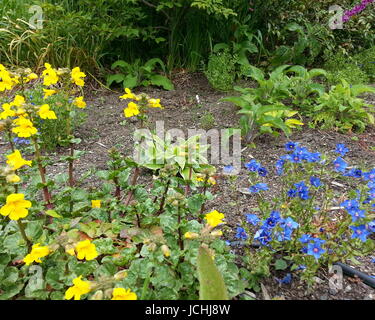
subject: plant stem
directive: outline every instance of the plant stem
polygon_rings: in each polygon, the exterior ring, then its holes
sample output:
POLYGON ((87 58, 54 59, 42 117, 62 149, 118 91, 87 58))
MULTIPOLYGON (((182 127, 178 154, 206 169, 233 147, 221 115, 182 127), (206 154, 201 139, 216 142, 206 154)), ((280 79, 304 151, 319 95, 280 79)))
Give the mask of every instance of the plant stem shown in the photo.
MULTIPOLYGON (((134 173, 131 183, 131 186, 134 187, 136 183, 140 173, 140 168, 138 167, 136 167, 134 173)), ((128 206, 133 196, 133 190, 130 190, 128 193, 125 203, 126 206, 128 206)))
POLYGON ((30 252, 32 248, 32 245, 30 241, 27 237, 25 232, 25 228, 23 223, 19 220, 17 220, 17 223, 21 234, 24 240, 25 241, 28 248, 28 252, 30 252))
POLYGON ((42 164, 40 151, 39 148, 38 143, 35 137, 33 139, 35 150, 35 160, 37 163, 43 186, 43 189, 44 199, 46 203, 46 207, 47 209, 51 209, 53 208, 53 204, 51 202, 51 196, 49 192, 48 188, 46 184, 45 169, 42 164))

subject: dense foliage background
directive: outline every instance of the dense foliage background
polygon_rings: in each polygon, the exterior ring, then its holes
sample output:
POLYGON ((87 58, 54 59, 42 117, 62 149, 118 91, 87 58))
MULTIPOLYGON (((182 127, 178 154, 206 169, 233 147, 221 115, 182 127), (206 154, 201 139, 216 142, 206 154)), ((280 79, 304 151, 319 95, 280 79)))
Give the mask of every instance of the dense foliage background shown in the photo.
POLYGON ((284 63, 320 64, 338 52, 353 53, 372 46, 374 42, 375 36, 371 29, 374 25, 375 15, 373 8, 368 8, 350 20, 342 30, 331 30, 328 26, 329 19, 334 15, 329 13, 329 6, 338 4, 346 10, 351 9, 357 1, 332 1, 236 0, 188 0, 168 1, 148 0, 67 0, 21 1, 4 0, 0 9, 1 20, 0 25, 0 60, 4 63, 41 67, 44 61, 48 61, 57 67, 78 65, 91 73, 101 71, 119 59, 132 63, 138 58, 146 61, 151 58, 160 57, 166 64, 168 71, 178 68, 185 68, 192 70, 203 69, 216 44, 249 41, 255 44, 258 50, 251 55, 252 64, 264 61, 273 65, 284 63), (31 5, 40 5, 43 10, 43 29, 36 30, 30 28, 29 21, 33 14, 28 12, 31 5))

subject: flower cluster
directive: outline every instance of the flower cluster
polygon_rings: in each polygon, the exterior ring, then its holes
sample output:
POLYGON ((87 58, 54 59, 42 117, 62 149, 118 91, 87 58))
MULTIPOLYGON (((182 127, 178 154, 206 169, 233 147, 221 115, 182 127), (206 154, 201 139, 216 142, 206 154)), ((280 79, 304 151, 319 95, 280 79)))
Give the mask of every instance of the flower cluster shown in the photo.
POLYGON ((356 5, 355 7, 350 10, 345 11, 344 14, 343 18, 343 22, 346 22, 350 20, 351 18, 352 17, 360 13, 364 10, 365 10, 368 5, 374 2, 374 0, 362 0, 360 4, 356 5))
POLYGON ((160 103, 160 99, 156 99, 150 98, 147 95, 143 94, 139 95, 135 95, 129 88, 125 88, 125 94, 121 96, 120 95, 120 99, 126 100, 128 99, 136 101, 138 103, 132 102, 134 101, 129 102, 127 108, 124 109, 124 114, 126 118, 131 118, 129 117, 137 116, 143 119, 147 110, 147 108, 162 108, 161 104, 160 103))

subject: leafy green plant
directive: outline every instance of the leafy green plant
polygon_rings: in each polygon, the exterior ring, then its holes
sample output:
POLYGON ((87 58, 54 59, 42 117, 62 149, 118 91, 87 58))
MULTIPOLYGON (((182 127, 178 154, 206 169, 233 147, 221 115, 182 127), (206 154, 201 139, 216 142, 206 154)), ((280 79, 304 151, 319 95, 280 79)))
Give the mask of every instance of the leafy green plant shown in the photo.
POLYGON ((319 35, 320 26, 314 24, 306 23, 305 27, 295 22, 292 22, 285 26, 285 32, 297 34, 297 39, 292 46, 282 45, 278 47, 275 51, 271 60, 271 64, 274 66, 278 66, 283 64, 288 63, 303 65, 310 65, 314 62, 316 58, 321 52, 323 47, 319 39, 318 33, 319 35))
POLYGON ((314 124, 318 124, 323 128, 335 128, 341 131, 355 131, 363 132, 368 124, 374 124, 373 106, 368 104, 362 99, 357 96, 366 92, 375 92, 375 88, 363 85, 351 85, 343 79, 340 84, 331 87, 330 91, 324 94, 317 99, 317 105, 312 110, 311 116, 314 124))
POLYGON ((372 47, 359 53, 353 57, 353 59, 361 68, 361 69, 365 71, 371 80, 375 80, 375 46, 372 46, 372 47))
POLYGON ((110 86, 114 82, 118 83, 122 83, 123 87, 131 89, 140 86, 147 86, 151 85, 160 86, 167 90, 173 90, 174 88, 173 84, 167 77, 157 73, 154 71, 157 65, 159 65, 164 73, 165 71, 165 65, 159 58, 155 58, 148 60, 143 66, 139 58, 132 64, 126 62, 121 60, 117 61, 111 65, 112 70, 119 67, 122 72, 107 76, 107 85, 110 86))
POLYGON ((295 75, 290 78, 290 90, 293 96, 293 104, 297 105, 303 109, 310 105, 310 99, 314 97, 314 95, 321 96, 325 91, 324 85, 313 81, 314 78, 328 75, 326 71, 322 69, 314 69, 308 70, 301 66, 292 66, 284 71, 285 74, 293 73, 295 75))
POLYGON ((291 82, 289 77, 283 73, 289 66, 285 65, 279 67, 271 73, 267 79, 263 71, 253 66, 249 66, 249 72, 246 74, 258 82, 258 88, 245 88, 235 87, 235 90, 240 92, 242 96, 227 97, 220 100, 231 102, 242 108, 238 113, 242 115, 240 122, 242 133, 246 138, 246 142, 251 142, 258 134, 269 133, 276 135, 280 134, 273 129, 281 129, 287 135, 291 134, 291 129, 304 124, 296 119, 287 119, 297 114, 298 112, 285 105, 282 101, 292 96, 291 89, 291 82))
POLYGON ((233 85, 236 77, 236 71, 235 64, 237 60, 229 51, 227 48, 219 52, 211 54, 205 74, 212 87, 218 90, 227 91, 233 89, 233 85))
POLYGON ((368 84, 370 79, 366 72, 359 67, 360 62, 359 59, 354 59, 354 57, 349 57, 345 55, 341 52, 339 52, 329 57, 325 63, 325 67, 328 71, 327 76, 328 84, 333 85, 339 84, 342 78, 352 85, 357 84, 368 84))

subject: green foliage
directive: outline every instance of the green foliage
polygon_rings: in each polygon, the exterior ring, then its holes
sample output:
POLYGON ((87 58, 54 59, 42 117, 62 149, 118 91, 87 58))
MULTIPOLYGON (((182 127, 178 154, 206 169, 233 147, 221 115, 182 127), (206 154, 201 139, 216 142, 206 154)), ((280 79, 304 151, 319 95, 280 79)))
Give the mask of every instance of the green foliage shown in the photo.
POLYGON ((163 72, 165 72, 165 65, 160 59, 154 58, 149 60, 142 66, 140 59, 138 59, 132 64, 127 63, 127 62, 120 60, 114 63, 111 68, 114 69, 119 67, 122 73, 117 73, 113 75, 109 75, 107 78, 107 85, 110 86, 114 82, 118 83, 122 83, 123 87, 126 88, 132 89, 139 86, 150 86, 148 85, 160 86, 167 90, 173 90, 174 88, 173 83, 165 76, 159 74, 154 71, 158 64, 160 66, 163 72))
POLYGON ((363 51, 354 56, 353 59, 361 68, 361 69, 365 71, 371 80, 375 80, 375 46, 370 47, 372 48, 363 51))
POLYGON ((297 35, 297 40, 291 45, 281 45, 276 49, 270 62, 273 66, 277 66, 288 63, 294 64, 309 65, 313 64, 316 60, 316 59, 322 51, 323 46, 318 36, 321 30, 321 26, 306 23, 304 27, 294 22, 293 22, 285 26, 284 32, 289 33, 292 38, 294 31, 297 35))
POLYGON ((348 57, 341 52, 339 52, 327 59, 325 64, 325 68, 329 71, 327 75, 328 83, 331 85, 339 84, 342 79, 353 85, 354 84, 369 84, 369 76, 359 66, 360 62, 359 59, 348 57))
POLYGON ((208 249, 203 246, 200 246, 197 261, 197 265, 198 275, 200 286, 200 295, 199 293, 200 300, 228 300, 228 295, 223 278, 221 274, 215 265, 209 252, 208 249))
POLYGON ((303 123, 295 119, 286 119, 298 114, 282 102, 285 99, 292 97, 291 88, 291 80, 283 71, 290 67, 286 65, 279 67, 271 73, 267 79, 263 71, 253 66, 249 66, 249 70, 247 76, 252 78, 258 82, 258 88, 249 88, 243 89, 238 87, 234 88, 242 94, 239 98, 238 96, 224 98, 222 101, 228 101, 234 103, 242 109, 237 113, 242 115, 240 122, 242 134, 246 136, 246 141, 251 142, 258 134, 269 133, 276 135, 280 134, 275 129, 280 129, 287 135, 291 134, 291 129, 303 123))
POLYGON ((230 54, 229 49, 224 50, 216 53, 214 53, 210 56, 206 72, 205 73, 208 80, 214 89, 223 91, 227 91, 233 89, 233 85, 236 77, 236 70, 235 65, 237 58, 230 54))
POLYGON ((200 121, 200 126, 201 124, 202 129, 207 130, 208 130, 212 129, 215 125, 215 118, 213 114, 209 112, 203 115, 200 121))
POLYGON ((343 79, 341 84, 331 87, 331 90, 317 99, 317 105, 312 110, 313 123, 318 124, 323 128, 335 128, 341 131, 356 131, 363 132, 368 124, 374 124, 373 106, 366 104, 364 100, 357 96, 366 92, 375 92, 373 87, 362 85, 351 85, 343 79))

